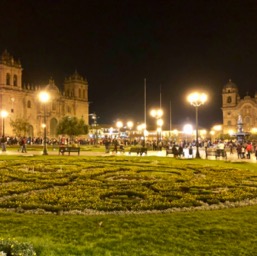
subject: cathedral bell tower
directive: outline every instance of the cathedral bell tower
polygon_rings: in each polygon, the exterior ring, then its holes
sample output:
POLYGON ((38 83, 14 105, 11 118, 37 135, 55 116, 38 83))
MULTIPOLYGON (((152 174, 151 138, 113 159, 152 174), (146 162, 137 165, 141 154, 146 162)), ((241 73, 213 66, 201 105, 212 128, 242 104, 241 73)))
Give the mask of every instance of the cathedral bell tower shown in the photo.
POLYGON ((66 99, 65 104, 66 104, 65 108, 68 109, 67 113, 68 115, 73 113, 75 115, 84 119, 85 123, 88 124, 89 122, 89 112, 88 91, 88 83, 87 79, 79 75, 77 71, 75 71, 74 74, 64 80, 64 95, 66 99))
POLYGON ((224 85, 222 92, 222 102, 223 122, 223 133, 227 133, 230 131, 228 130, 233 130, 236 125, 237 115, 235 111, 236 108, 240 100, 240 97, 238 92, 238 88, 236 84, 232 82, 231 78, 226 85, 224 85))
POLYGON ((230 107, 235 107, 237 105, 238 101, 238 97, 239 97, 237 85, 233 83, 231 79, 230 79, 228 83, 223 87, 222 96, 222 106, 223 108, 230 107))
POLYGON ((15 90, 21 90, 22 88, 22 69, 20 61, 17 61, 5 50, 0 57, 0 88, 10 89, 15 90))

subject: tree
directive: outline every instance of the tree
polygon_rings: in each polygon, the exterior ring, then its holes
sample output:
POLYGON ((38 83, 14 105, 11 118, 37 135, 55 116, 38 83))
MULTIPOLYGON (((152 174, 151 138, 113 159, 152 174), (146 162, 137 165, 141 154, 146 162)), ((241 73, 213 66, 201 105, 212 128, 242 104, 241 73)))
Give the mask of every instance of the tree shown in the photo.
POLYGON ((85 123, 83 119, 78 119, 77 117, 73 117, 65 116, 59 123, 57 127, 57 133, 58 135, 63 134, 70 136, 70 139, 73 140, 74 136, 76 136, 84 134, 88 134, 88 127, 85 123))
POLYGON ((14 134, 19 137, 22 136, 26 136, 26 135, 29 131, 29 127, 32 125, 25 119, 21 118, 17 118, 14 120, 10 119, 10 125, 12 128, 14 134))

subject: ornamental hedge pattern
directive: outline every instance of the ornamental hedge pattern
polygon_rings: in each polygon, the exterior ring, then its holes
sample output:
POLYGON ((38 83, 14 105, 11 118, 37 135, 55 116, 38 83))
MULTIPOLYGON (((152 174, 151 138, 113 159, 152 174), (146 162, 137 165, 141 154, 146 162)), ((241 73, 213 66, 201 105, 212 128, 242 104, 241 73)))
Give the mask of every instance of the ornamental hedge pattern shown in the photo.
POLYGON ((0 209, 14 209, 18 211, 35 210, 42 210, 46 212, 95 211, 113 212, 118 211, 138 211, 163 210, 175 208, 192 207, 221 204, 227 202, 238 202, 257 198, 257 175, 256 171, 244 168, 240 168, 235 164, 230 164, 228 168, 222 166, 210 164, 201 165, 196 163, 192 160, 184 161, 169 158, 123 157, 110 156, 100 157, 62 157, 41 157, 21 158, 0 161, 0 209))

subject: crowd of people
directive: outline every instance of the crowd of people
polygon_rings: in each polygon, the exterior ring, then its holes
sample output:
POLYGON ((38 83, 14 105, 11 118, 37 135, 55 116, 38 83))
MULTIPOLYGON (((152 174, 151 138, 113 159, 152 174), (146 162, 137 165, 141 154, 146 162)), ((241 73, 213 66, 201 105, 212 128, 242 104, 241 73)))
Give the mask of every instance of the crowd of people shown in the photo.
MULTIPOLYGON (((177 157, 178 156, 180 157, 185 155, 184 151, 187 149, 189 157, 192 157, 193 153, 193 149, 196 145, 196 140, 190 141, 185 140, 178 142, 170 140, 163 140, 159 141, 153 140, 134 140, 111 138, 107 138, 107 137, 99 141, 99 144, 103 144, 106 148, 106 152, 109 152, 110 147, 114 146, 116 152, 119 147, 125 148, 123 146, 142 146, 154 151, 171 150, 173 155, 177 157)), ((257 142, 253 141, 247 141, 241 142, 234 140, 235 141, 229 140, 216 140, 212 142, 211 140, 203 140, 198 143, 199 148, 206 149, 211 148, 219 150, 225 150, 231 154, 237 153, 238 159, 250 159, 253 154, 257 161, 257 142)))
MULTIPOLYGON (((107 153, 109 152, 111 147, 113 148, 113 151, 124 151, 125 146, 141 146, 154 151, 171 150, 173 155, 175 156, 184 157, 184 150, 187 149, 189 156, 193 156, 193 149, 196 145, 196 140, 190 141, 183 140, 179 142, 171 140, 166 139, 158 140, 145 140, 141 138, 139 139, 118 138, 116 137, 112 138, 107 136, 104 138, 100 138, 96 141, 93 139, 77 138, 71 142, 81 145, 104 145, 107 153)), ((257 142, 253 141, 248 141, 240 142, 233 140, 216 140, 212 142, 211 140, 201 140, 198 144, 199 148, 204 148, 206 151, 208 148, 212 148, 221 150, 225 150, 231 154, 237 153, 238 159, 250 159, 253 154, 257 161, 257 142)), ((28 151, 26 145, 39 145, 44 143, 43 137, 17 137, 1 136, 1 143, 2 151, 6 151, 6 145, 19 145, 19 151, 24 153, 28 151)), ((57 138, 47 138, 46 144, 56 146, 61 145, 67 145, 71 143, 70 138, 64 137, 57 138)))

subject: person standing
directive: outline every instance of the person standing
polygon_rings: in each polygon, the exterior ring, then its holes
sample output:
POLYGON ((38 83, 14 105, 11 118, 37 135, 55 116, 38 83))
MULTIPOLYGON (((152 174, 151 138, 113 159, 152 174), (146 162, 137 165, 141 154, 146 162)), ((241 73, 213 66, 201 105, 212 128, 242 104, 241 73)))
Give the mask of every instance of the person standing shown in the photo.
POLYGON ((105 147, 105 152, 108 153, 110 152, 110 146, 111 142, 109 138, 108 139, 107 135, 103 141, 103 143, 105 147))
POLYGON ((247 157, 249 160, 251 158, 252 146, 253 145, 249 142, 246 147, 247 157))
POLYGON ((3 135, 1 138, 1 142, 2 152, 5 152, 6 150, 6 139, 3 135))
POLYGON ((26 144, 26 139, 24 136, 22 139, 22 153, 27 153, 26 144))
POLYGON ((19 141, 20 149, 17 151, 21 151, 22 153, 26 153, 27 152, 26 149, 26 138, 25 137, 21 137, 19 141))
POLYGON ((237 150, 238 158, 239 159, 243 158, 242 157, 242 145, 240 144, 238 144, 236 150, 237 150))
POLYGON ((244 159, 245 157, 245 149, 244 145, 242 145, 241 150, 241 158, 244 159))
POLYGON ((188 153, 189 151, 189 158, 193 158, 193 149, 191 144, 189 147, 188 153))

